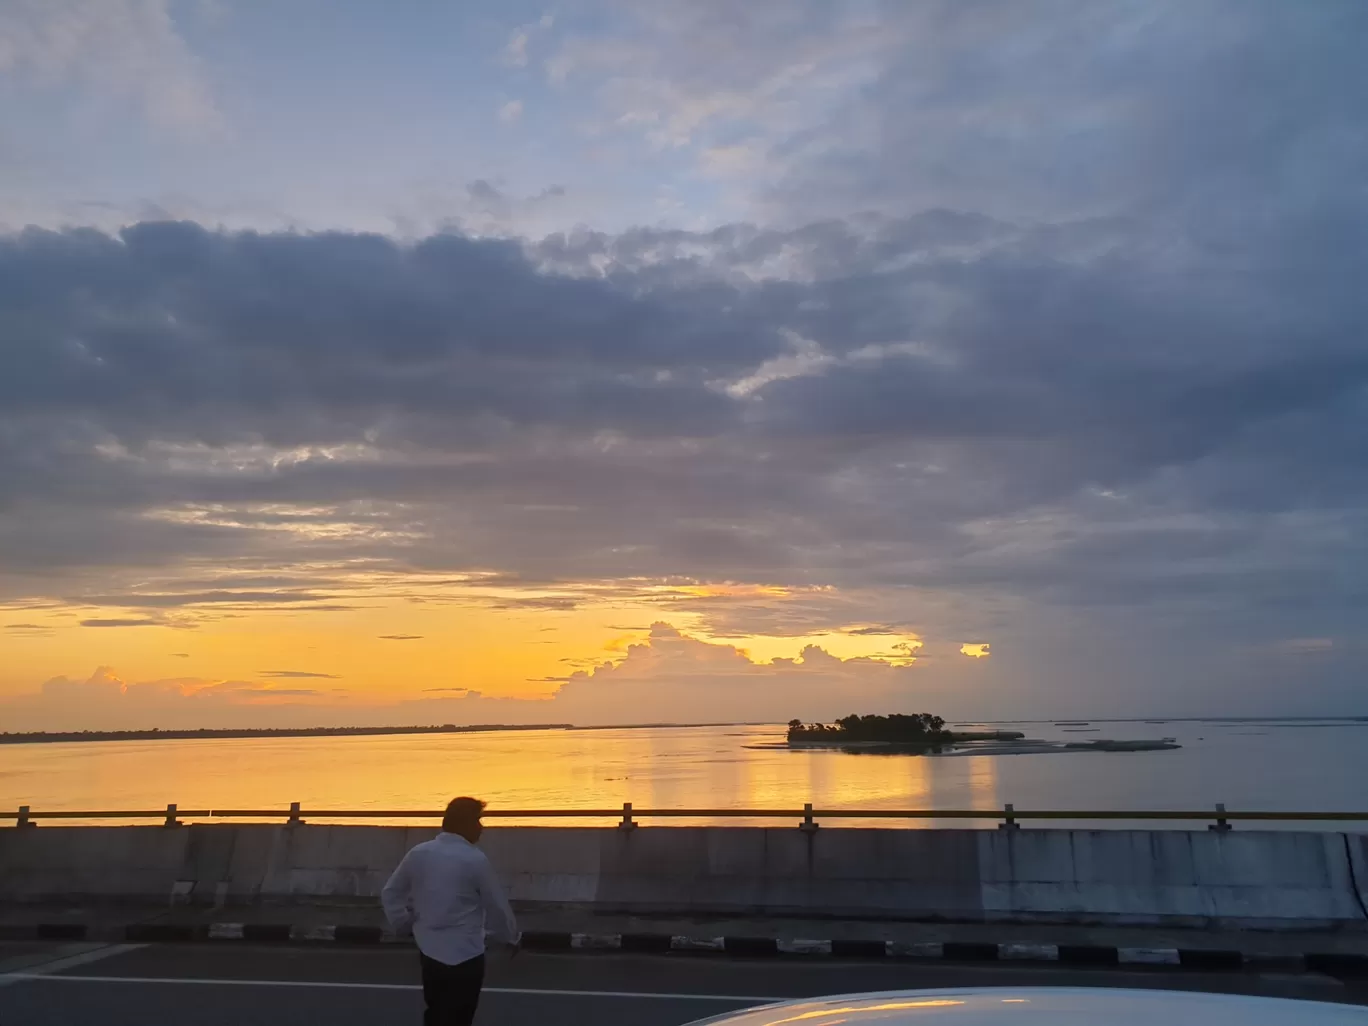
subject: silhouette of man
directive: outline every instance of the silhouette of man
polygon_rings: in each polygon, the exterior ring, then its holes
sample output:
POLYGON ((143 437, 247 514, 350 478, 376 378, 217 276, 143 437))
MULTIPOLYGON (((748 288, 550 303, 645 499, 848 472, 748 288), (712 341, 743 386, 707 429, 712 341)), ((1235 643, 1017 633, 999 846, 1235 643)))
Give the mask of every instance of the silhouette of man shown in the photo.
POLYGON ((412 932, 420 951, 426 1026, 471 1026, 478 1005, 485 969, 486 934, 516 951, 520 936, 510 905, 488 859, 475 845, 482 833, 481 816, 485 802, 469 797, 457 797, 448 804, 439 836, 416 846, 406 854, 383 889, 381 897, 386 917, 398 933, 412 932))

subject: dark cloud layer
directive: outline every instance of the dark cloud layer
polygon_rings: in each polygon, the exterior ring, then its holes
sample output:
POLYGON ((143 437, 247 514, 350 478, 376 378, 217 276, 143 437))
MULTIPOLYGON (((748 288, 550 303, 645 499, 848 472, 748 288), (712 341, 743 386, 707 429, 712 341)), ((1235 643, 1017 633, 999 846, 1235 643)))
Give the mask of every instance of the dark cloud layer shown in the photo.
MULTIPOLYGON (((958 624, 960 637, 991 637, 997 662, 1006 625, 1070 623, 1128 638, 1187 632, 1194 647, 1333 635, 1345 695, 1368 592, 1368 478, 1368 214, 1364 6, 1327 1, 1316 5, 1044 5, 917 5, 898 17, 926 21, 926 46, 887 61, 857 111, 836 111, 826 134, 770 142, 785 171, 772 199, 796 226, 568 233, 536 241, 437 235, 406 245, 377 235, 222 232, 191 223, 138 223, 119 233, 32 230, 0 240, 0 565, 9 597, 82 597, 131 608, 267 606, 329 608, 327 578, 242 589, 201 580, 178 591, 113 593, 88 584, 94 572, 245 560, 268 579, 307 552, 317 561, 365 558, 393 570, 492 571, 529 586, 674 578, 773 583, 879 596, 868 609, 792 605, 775 615, 810 631, 834 623, 958 624)), ((718 630, 770 622, 771 608, 707 607, 718 630)), ((575 609, 573 593, 505 600, 500 608, 575 609)))
MULTIPOLYGON (((1353 517, 1363 497, 1363 388, 1368 379, 1365 302, 1323 248, 1240 254, 1248 269, 1214 289, 1127 252, 1123 234, 1105 259, 1063 261, 1031 247, 1031 231, 970 261, 905 250, 906 268, 873 258, 809 280, 736 280, 733 248, 702 235, 694 244, 713 247, 713 284, 675 286, 662 268, 596 278, 536 271, 536 246, 523 255, 503 244, 444 237, 407 248, 375 237, 226 235, 183 224, 141 225, 116 238, 32 231, 3 243, 1 279, 25 284, 7 299, 1 501, 9 511, 0 549, 12 569, 36 572, 108 559, 136 564, 228 553, 311 536, 320 548, 384 553, 405 545, 416 562, 459 567, 483 563, 536 579, 664 573, 761 578, 808 568, 852 584, 874 570, 889 583, 919 579, 884 558, 934 544, 948 557, 973 546, 958 526, 1048 504, 1085 503, 1090 526, 1068 546, 1089 568, 1118 555, 1224 551, 1264 527, 1245 518, 1328 510, 1353 517), (1175 501, 1230 520, 1174 535, 1149 514, 1175 501), (463 255, 451 268, 429 268, 423 248, 463 255), (1292 257, 1301 266, 1325 264, 1325 276, 1281 272, 1292 257), (473 305, 466 274, 487 282, 473 305), (570 341, 560 325, 594 324, 570 341)), ((329 596, 317 590, 219 588, 124 597, 130 607, 317 602, 329 596)), ((571 608, 571 598, 517 600, 517 604, 571 608)), ((835 240, 852 229, 815 225, 835 240)))

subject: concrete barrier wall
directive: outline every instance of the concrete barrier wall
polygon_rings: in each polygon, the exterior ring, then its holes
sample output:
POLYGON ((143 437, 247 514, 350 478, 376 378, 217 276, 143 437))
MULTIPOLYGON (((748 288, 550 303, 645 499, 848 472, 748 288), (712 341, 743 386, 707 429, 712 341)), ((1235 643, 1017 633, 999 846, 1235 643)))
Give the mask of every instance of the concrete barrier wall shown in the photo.
MULTIPOLYGON (((481 842, 519 906, 580 906, 606 912, 835 916, 870 918, 1180 924, 1234 924, 1263 927, 1368 927, 1363 902, 1368 852, 1363 835, 1283 832, 822 829, 811 835, 792 828, 490 828, 481 842)), ((0 901, 81 900, 171 900, 210 904, 328 900, 373 901, 405 850, 433 835, 432 829, 359 826, 207 825, 175 827, 51 827, 0 829, 0 901)))
POLYGON ((1330 833, 1042 830, 980 833, 979 869, 986 917, 1019 920, 1087 919, 1141 924, 1226 922, 1272 927, 1294 920, 1317 926, 1364 920, 1343 835, 1330 833))

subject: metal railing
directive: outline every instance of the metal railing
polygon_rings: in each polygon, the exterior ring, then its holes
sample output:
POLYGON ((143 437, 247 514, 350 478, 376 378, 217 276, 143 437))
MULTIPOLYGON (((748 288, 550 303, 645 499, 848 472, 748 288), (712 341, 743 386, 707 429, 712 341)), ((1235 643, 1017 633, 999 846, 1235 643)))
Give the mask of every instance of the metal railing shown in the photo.
MULTIPOLYGON (((1212 830, 1229 831, 1233 822, 1368 822, 1368 812, 1323 811, 1311 812, 1230 811, 1219 802, 1213 810, 1018 810, 1011 804, 992 810, 894 809, 815 809, 810 802, 801 809, 636 809, 630 801, 615 809, 486 809, 482 815, 487 819, 616 819, 619 829, 635 829, 639 819, 749 819, 798 820, 799 830, 815 831, 819 820, 972 820, 997 822, 1000 829, 1017 829, 1022 821, 1206 821, 1212 830)), ((0 820, 14 820, 16 827, 32 827, 44 820, 160 820, 165 827, 181 826, 183 820, 247 819, 254 820, 285 820, 286 825, 302 825, 308 816, 324 819, 393 820, 442 819, 442 810, 364 810, 304 809, 296 801, 287 809, 184 809, 169 803, 165 809, 122 811, 35 811, 26 805, 13 812, 0 812, 0 820)))

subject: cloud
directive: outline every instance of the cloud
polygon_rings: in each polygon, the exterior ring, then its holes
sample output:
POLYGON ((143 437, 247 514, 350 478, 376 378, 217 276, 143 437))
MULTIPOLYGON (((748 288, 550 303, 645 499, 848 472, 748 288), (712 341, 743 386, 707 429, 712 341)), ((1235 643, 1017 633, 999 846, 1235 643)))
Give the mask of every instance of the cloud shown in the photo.
POLYGON ((623 20, 615 33, 567 34, 546 62, 547 76, 555 86, 588 88, 595 101, 599 130, 637 134, 659 149, 693 147, 700 152, 781 138, 810 126, 842 98, 874 80, 881 65, 880 57, 904 43, 900 33, 863 13, 858 5, 798 3, 794 4, 748 4, 743 8, 715 5, 634 5, 622 9, 623 20))
POLYGON ((489 604, 491 608, 501 610, 523 610, 568 611, 576 609, 581 604, 581 600, 575 597, 563 596, 547 596, 545 597, 532 597, 492 600, 489 604))
POLYGON ((1335 646, 1333 638, 1290 638, 1278 642, 1273 646, 1275 651, 1279 653, 1297 656, 1302 655, 1318 655, 1327 653, 1333 650, 1335 646))
POLYGON ((154 626, 162 627, 170 625, 161 620, 142 618, 92 618, 79 621, 80 626, 95 628, 112 628, 154 626))
POLYGON ((341 679, 340 675, 318 672, 287 670, 262 670, 257 671, 261 676, 273 678, 308 678, 341 679))
POLYGON ((506 64, 517 67, 522 67, 526 65, 528 60, 527 53, 527 47, 529 40, 529 31, 525 28, 514 29, 503 51, 503 59, 506 64))
POLYGON ((831 211, 852 202, 893 215, 935 204, 1018 218, 1112 215, 1122 210, 1163 221, 1178 217, 1191 230, 1272 195, 1281 203, 1337 195, 1362 158, 1361 142, 1342 153, 1339 140, 1352 101, 1368 82, 1357 52, 1368 34, 1368 18, 1360 5, 1335 1, 1296 13, 1279 5, 1220 3, 1199 9, 1177 1, 1148 4, 1143 13, 1121 7, 1101 11, 1086 0, 1045 0, 987 8, 940 0, 891 10, 880 26, 891 45, 879 53, 865 91, 840 97, 801 138, 778 141, 786 169, 774 192, 781 203, 831 211), (1265 74, 1271 61, 1296 71, 1294 79, 1265 74))
POLYGON ((499 120, 505 123, 511 123, 519 120, 523 112, 523 101, 514 99, 503 103, 498 109, 498 116, 499 120))
POLYGON ((414 640, 420 640, 425 636, 406 634, 392 634, 379 636, 383 640, 405 641, 414 640))
POLYGON ((35 638, 52 636, 54 630, 54 626, 21 622, 6 624, 4 628, 12 637, 35 638))
POLYGON ((129 682, 110 666, 100 666, 85 680, 56 676, 44 682, 38 691, 0 700, 8 730, 86 729, 137 729, 154 727, 190 729, 206 726, 251 726, 283 716, 290 722, 307 722, 314 709, 336 708, 336 703, 320 692, 302 688, 278 688, 253 682, 182 677, 129 682))
MULTIPOLYGON (((1 357, 0 500, 26 512, 0 530, 6 590, 47 575, 58 598, 97 598, 119 608, 343 606, 325 573, 314 588, 178 587, 83 590, 99 569, 173 567, 178 560, 249 561, 267 576, 306 548, 320 558, 402 559, 411 570, 493 566, 531 581, 741 577, 754 582, 819 581, 839 589, 920 586, 1050 595, 1054 602, 1156 602, 1197 593, 1177 571, 1200 555, 1208 594, 1249 602, 1248 574, 1280 575, 1285 590, 1339 561, 1364 506, 1356 397, 1368 375, 1354 342, 1367 313, 1339 276, 1285 275, 1283 249, 1249 250, 1242 275, 1211 280, 1173 274, 1113 233, 1107 260, 1059 256, 1060 229, 1002 228, 1001 242, 964 217, 921 214, 866 229, 833 222, 791 231, 666 232, 554 238, 532 247, 449 234, 406 246, 374 236, 222 233, 182 224, 139 225, 114 238, 91 232, 30 232, 0 241, 0 262, 9 281, 26 281, 29 331, 1 357), (826 353, 811 374, 771 376, 748 390, 732 388, 791 351, 796 336, 826 353), (264 290, 273 314, 261 323, 235 299, 244 281, 264 290), (779 255, 803 271, 797 278, 735 277, 779 255), (109 329, 108 310, 139 326, 137 338, 109 329), (345 339, 330 350, 325 375, 311 338, 345 339), (966 233, 985 249, 969 259, 955 249, 966 233), (1183 346, 1152 342, 1200 324, 1183 346), (149 304, 171 307, 170 319, 140 320, 149 304), (1177 556, 1174 575, 1155 572, 1168 553, 1177 556), (1278 343, 1291 332, 1305 338, 1293 353, 1278 343)), ((836 623, 882 622, 876 608, 836 623)), ((1305 260, 1332 260, 1324 248, 1308 247, 1305 260)))
POLYGON ((965 656, 976 659, 989 657, 991 654, 991 648, 989 643, 985 642, 969 642, 961 645, 959 649, 960 653, 965 656))
POLYGON ((183 592, 160 594, 131 591, 113 595, 80 596, 79 601, 93 605, 112 605, 147 608, 170 608, 228 604, 235 606, 250 606, 280 604, 316 607, 333 596, 303 591, 237 591, 223 590, 206 592, 183 592))
POLYGON ((668 624, 656 623, 646 642, 629 646, 624 660, 572 673, 554 698, 553 706, 576 722, 708 721, 722 719, 776 721, 794 715, 806 718, 830 718, 852 709, 890 711, 907 709, 919 702, 945 702, 944 684, 916 676, 917 670, 868 659, 839 660, 816 646, 805 647, 799 659, 777 659, 768 663, 754 663, 738 649, 685 636, 668 624))
POLYGON ((0 8, 0 74, 18 75, 40 88, 75 86, 90 101, 107 104, 112 98, 133 101, 152 125, 198 138, 223 133, 225 124, 200 63, 177 30, 166 0, 17 0, 0 8))
MULTIPOLYGON (((620 661, 595 663, 553 681, 561 685, 552 696, 534 699, 492 697, 464 687, 423 688, 426 697, 395 702, 353 695, 342 704, 324 693, 241 682, 185 678, 129 683, 105 665, 81 682, 58 676, 44 683, 39 693, 0 703, 7 722, 25 729, 78 729, 124 725, 195 727, 209 725, 364 725, 420 723, 525 723, 570 722, 589 725, 635 722, 745 720, 777 722, 794 715, 807 719, 827 719, 854 711, 917 711, 962 703, 951 681, 933 679, 913 668, 869 659, 841 660, 812 645, 804 649, 800 658, 755 662, 739 649, 686 636, 668 623, 655 623, 646 639, 627 647, 620 661)), ((287 676, 331 676, 291 672, 287 676)))
POLYGON ((504 64, 511 67, 520 68, 527 66, 529 59, 528 51, 529 45, 535 37, 548 31, 554 26, 555 21, 554 16, 548 13, 543 15, 536 21, 519 26, 512 31, 501 53, 501 59, 504 64))

